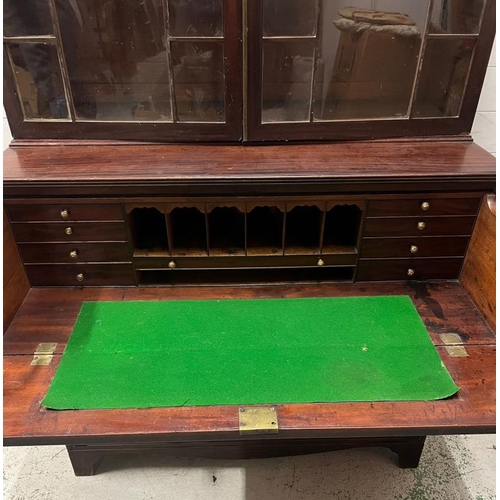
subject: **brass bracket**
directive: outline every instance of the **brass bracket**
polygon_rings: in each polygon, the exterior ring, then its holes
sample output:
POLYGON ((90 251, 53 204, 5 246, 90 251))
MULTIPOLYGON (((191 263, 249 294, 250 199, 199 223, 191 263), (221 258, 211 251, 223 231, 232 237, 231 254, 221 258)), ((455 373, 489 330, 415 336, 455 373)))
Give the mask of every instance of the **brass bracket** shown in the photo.
POLYGON ((257 434, 273 434, 278 433, 279 428, 277 411, 275 407, 241 407, 239 410, 239 429, 240 435, 257 434))
POLYGON ((466 349, 463 344, 461 337, 457 334, 453 333, 440 334, 441 340, 445 346, 447 352, 450 357, 468 357, 468 353, 466 349))
POLYGON ((35 351, 33 358, 30 364, 33 366, 46 366, 50 364, 57 346, 57 343, 40 343, 35 351))

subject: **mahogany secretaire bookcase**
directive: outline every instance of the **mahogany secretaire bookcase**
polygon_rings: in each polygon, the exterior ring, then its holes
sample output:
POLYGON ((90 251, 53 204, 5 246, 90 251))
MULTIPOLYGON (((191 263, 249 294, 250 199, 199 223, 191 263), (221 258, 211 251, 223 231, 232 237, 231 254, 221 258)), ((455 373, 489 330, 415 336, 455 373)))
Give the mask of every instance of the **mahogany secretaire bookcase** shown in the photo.
POLYGON ((76 473, 88 476, 104 454, 153 449, 174 455, 252 457, 316 452, 355 446, 387 446, 397 452, 402 467, 417 467, 426 434, 494 432, 494 413, 494 217, 495 159, 472 142, 470 132, 494 36, 495 0, 75 0, 4 0, 4 104, 14 139, 4 156, 4 203, 6 272, 4 358, 4 444, 66 444, 76 473), (323 297, 403 294, 411 297, 446 367, 462 390, 454 397, 439 401, 277 405, 278 433, 268 435, 264 424, 253 434, 240 433, 238 407, 224 406, 116 410, 50 411, 41 406, 83 300, 149 300, 218 298, 323 297))

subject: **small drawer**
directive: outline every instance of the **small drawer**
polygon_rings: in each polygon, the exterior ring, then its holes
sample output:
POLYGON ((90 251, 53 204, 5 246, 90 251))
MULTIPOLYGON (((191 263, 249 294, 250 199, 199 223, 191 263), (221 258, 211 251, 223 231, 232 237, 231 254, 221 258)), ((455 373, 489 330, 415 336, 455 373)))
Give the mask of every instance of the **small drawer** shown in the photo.
POLYGON ((424 194, 422 198, 416 199, 376 200, 370 201, 367 214, 367 217, 408 216, 417 216, 421 214, 429 216, 438 215, 476 215, 479 208, 480 198, 452 198, 426 199, 424 194))
POLYGON ((125 225, 123 222, 76 222, 74 223, 13 223, 11 225, 15 238, 18 243, 29 242, 39 243, 46 242, 66 242, 89 241, 127 241, 125 225))
POLYGON ((389 259, 367 260, 360 260, 358 267, 357 281, 378 281, 395 280, 399 281, 410 280, 451 279, 457 279, 463 262, 463 258, 438 258, 434 259, 389 259))
POLYGON ((15 205, 6 207, 9 217, 12 222, 40 222, 45 221, 49 222, 56 221, 123 221, 124 219, 121 205, 117 204, 59 204, 53 205, 33 204, 27 205, 15 205))
POLYGON ((90 262, 131 262, 130 254, 127 243, 20 243, 19 248, 24 263, 67 263, 90 262))
POLYGON ((469 236, 460 236, 456 237, 427 237, 421 238, 417 237, 409 238, 365 238, 362 243, 361 258, 385 258, 412 257, 416 258, 423 257, 463 256, 465 253, 469 240, 469 236))
POLYGON ((409 236, 434 236, 445 235, 470 236, 475 221, 475 217, 471 216, 469 217, 416 217, 394 218, 367 218, 365 224, 364 237, 386 237, 409 236))
POLYGON ((32 286, 120 286, 135 285, 135 276, 132 264, 66 264, 52 265, 29 264, 25 266, 27 274, 32 286))

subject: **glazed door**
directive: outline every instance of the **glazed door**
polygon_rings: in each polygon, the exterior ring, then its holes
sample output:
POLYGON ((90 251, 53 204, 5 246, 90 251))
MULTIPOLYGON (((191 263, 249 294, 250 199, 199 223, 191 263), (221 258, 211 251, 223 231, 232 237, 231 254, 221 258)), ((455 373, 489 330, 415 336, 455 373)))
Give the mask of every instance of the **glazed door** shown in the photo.
POLYGON ((232 0, 70 0, 4 0, 4 44, 6 67, 5 76, 7 85, 17 94, 17 99, 5 103, 15 138, 82 138, 187 141, 206 140, 219 141, 240 140, 242 127, 241 47, 240 43, 241 11, 239 3, 232 0))
POLYGON ((249 42, 248 53, 248 140, 299 140, 346 139, 435 134, 457 134, 470 130, 494 33, 495 2, 490 0, 331 0, 257 0, 248 3, 249 42))

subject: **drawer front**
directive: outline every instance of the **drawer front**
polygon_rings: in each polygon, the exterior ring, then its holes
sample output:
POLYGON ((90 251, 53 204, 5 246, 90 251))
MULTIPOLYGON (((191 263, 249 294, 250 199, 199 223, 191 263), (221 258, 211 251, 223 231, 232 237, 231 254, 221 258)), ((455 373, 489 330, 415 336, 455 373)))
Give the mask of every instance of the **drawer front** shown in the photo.
POLYGON ((11 225, 15 237, 18 243, 27 242, 41 243, 44 242, 66 242, 89 241, 127 241, 125 225, 123 222, 109 222, 105 223, 85 222, 78 223, 16 223, 11 225), (71 234, 67 234, 68 227, 71 231, 71 234))
POLYGON ((362 243, 361 258, 386 258, 409 257, 415 258, 424 257, 463 256, 465 253, 469 239, 468 235, 457 237, 439 237, 379 238, 365 238, 362 243))
POLYGON ((457 279, 463 262, 463 258, 442 258, 440 259, 393 259, 361 260, 359 263, 357 281, 377 281, 396 280, 400 281, 413 280, 444 279, 457 279))
POLYGON ((31 243, 19 244, 19 249, 24 262, 27 263, 67 263, 90 262, 131 262, 130 252, 126 243, 31 243))
POLYGON ((459 235, 470 236, 475 221, 475 217, 472 216, 468 217, 417 217, 395 218, 366 218, 365 225, 364 237, 422 236, 459 235))
POLYGON ((51 205, 35 204, 33 205, 15 205, 6 207, 9 217, 12 222, 65 221, 124 221, 121 204, 94 204, 90 205, 82 204, 57 204, 51 205))
POLYGON ((396 216, 417 216, 421 214, 429 216, 438 215, 476 215, 479 208, 480 198, 471 198, 425 199, 424 195, 421 199, 374 200, 369 202, 367 217, 373 217, 396 216))
POLYGON ((183 257, 161 258, 135 258, 134 261, 137 269, 208 269, 217 268, 221 269, 234 268, 252 268, 308 267, 341 266, 354 266, 358 257, 354 254, 338 254, 340 255, 312 256, 289 256, 267 257, 240 257, 236 256, 232 257, 183 257))
POLYGON ((135 276, 132 264, 77 264, 69 265, 65 264, 55 265, 44 265, 37 264, 24 266, 32 286, 108 286, 135 285, 135 276), (78 279, 80 274, 83 275, 83 280, 78 279))

